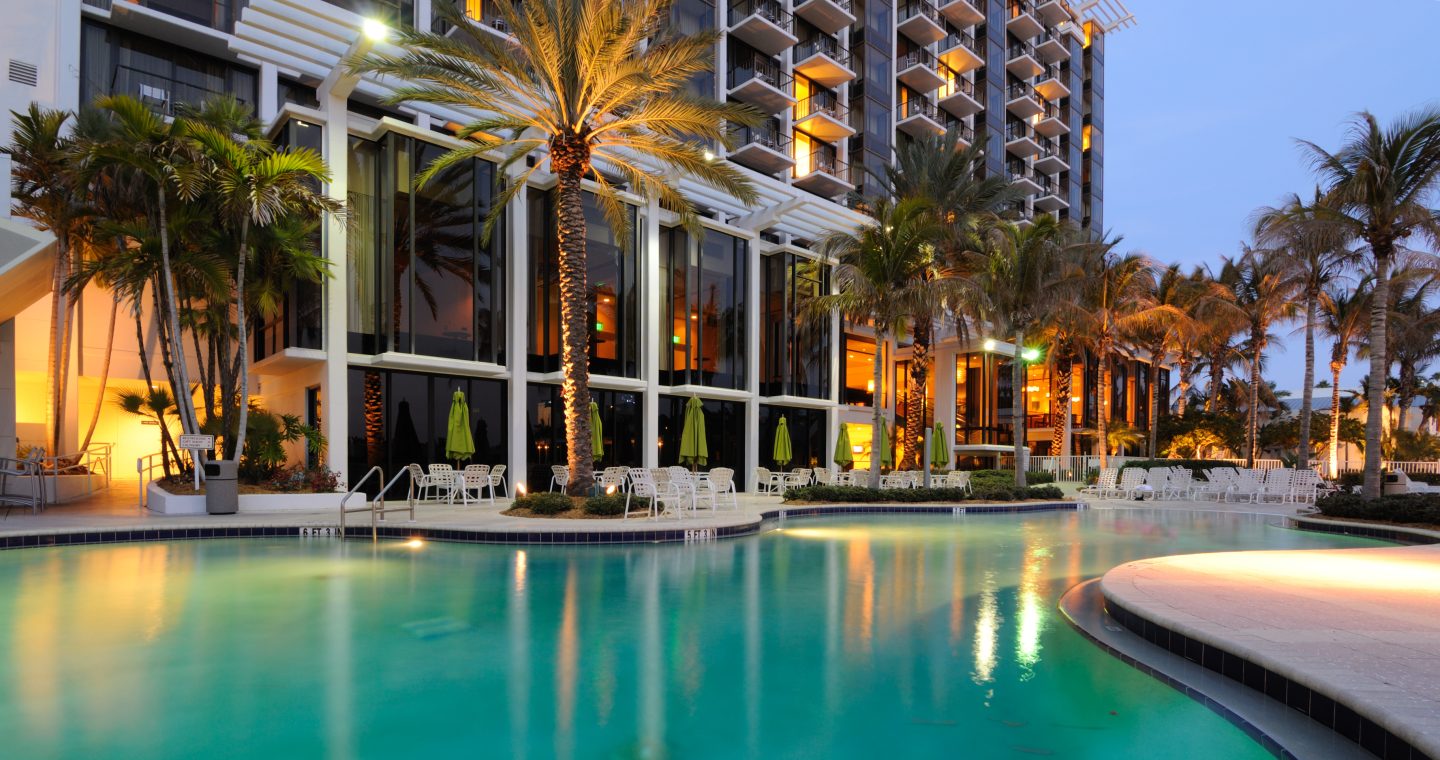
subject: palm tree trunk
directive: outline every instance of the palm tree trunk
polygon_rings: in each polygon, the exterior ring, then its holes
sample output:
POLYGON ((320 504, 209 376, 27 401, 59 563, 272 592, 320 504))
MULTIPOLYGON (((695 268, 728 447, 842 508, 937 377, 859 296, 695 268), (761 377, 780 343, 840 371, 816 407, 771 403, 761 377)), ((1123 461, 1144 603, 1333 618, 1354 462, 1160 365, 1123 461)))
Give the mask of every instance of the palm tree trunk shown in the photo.
POLYGON ((1210 357, 1209 380, 1209 391, 1205 409, 1206 413, 1218 410, 1219 406, 1219 401, 1223 383, 1224 368, 1221 362, 1221 358, 1218 354, 1210 357))
POLYGON ((557 138, 551 142, 551 164, 557 175, 556 202, 556 226, 561 317, 561 360, 564 373, 562 384, 569 471, 568 492, 573 495, 587 495, 593 484, 593 455, 591 450, 589 368, 588 270, 586 247, 586 230, 581 181, 589 167, 588 148, 576 138, 557 138))
POLYGON ((1340 377, 1345 364, 1332 361, 1330 366, 1332 371, 1332 383, 1329 442, 1328 449, 1330 477, 1335 478, 1339 475, 1339 460, 1338 455, 1341 418, 1340 403, 1340 377))
POLYGON ((112 306, 109 317, 105 352, 97 397, 89 425, 79 449, 82 452, 87 450, 97 426, 102 407, 104 403, 112 357, 116 322, 121 299, 116 293, 112 306))
POLYGON ((1147 406, 1148 410, 1148 456, 1153 459, 1157 456, 1158 400, 1157 390, 1160 364, 1164 362, 1164 351, 1159 352, 1152 352, 1149 374, 1147 406))
POLYGON ((1053 389, 1051 398, 1052 452, 1057 457, 1065 456, 1065 445, 1068 440, 1070 426, 1072 371, 1070 359, 1067 357, 1056 361, 1052 385, 1053 389), (1057 403, 1060 416, 1056 416, 1057 403))
POLYGON ((236 442, 233 453, 233 460, 238 464, 242 456, 246 440, 249 408, 248 399, 248 332, 245 302, 245 282, 248 254, 248 236, 249 222, 248 218, 242 221, 236 275, 236 321, 238 346, 236 357, 238 368, 239 391, 238 395, 239 413, 236 442))
POLYGON ((1262 381, 1260 359, 1264 347, 1260 337, 1252 333, 1252 339, 1251 344, 1253 351, 1251 366, 1250 393, 1247 414, 1247 434, 1246 451, 1247 467, 1254 467, 1257 453, 1258 427, 1259 386, 1262 381))
POLYGON ((1413 362, 1407 361, 1402 361, 1398 372, 1399 380, 1397 384, 1396 399, 1397 403, 1396 408, 1394 429, 1404 431, 1410 405, 1414 404, 1414 387, 1416 383, 1416 369, 1413 362))
POLYGON ((57 252, 52 270, 52 296, 47 354, 47 389, 49 394, 46 410, 46 447, 50 456, 59 456, 64 420, 65 378, 60 366, 64 348, 65 321, 69 314, 68 299, 64 294, 64 285, 69 259, 66 236, 57 230, 57 252))
POLYGON ((158 218, 161 253, 163 293, 159 300, 166 312, 162 318, 167 319, 170 327, 169 340, 171 344, 174 394, 183 432, 196 434, 199 430, 193 405, 181 331, 178 316, 178 300, 173 270, 171 264, 168 219, 167 194, 163 184, 158 192, 158 218))
POLYGON ((1371 315, 1369 386, 1362 494, 1367 500, 1381 496, 1382 438, 1382 420, 1385 402, 1384 395, 1389 363, 1386 342, 1388 298, 1389 262, 1393 244, 1387 241, 1379 241, 1371 244, 1375 259, 1375 276, 1372 294, 1371 315))
POLYGON ((1176 404, 1176 411, 1179 416, 1184 416, 1187 410, 1188 394, 1191 384, 1190 374, 1191 368, 1191 362, 1182 355, 1178 361, 1179 378, 1178 389, 1179 393, 1176 404))
POLYGON ((1109 417, 1111 409, 1111 385, 1113 381, 1110 363, 1110 347, 1108 339, 1102 339, 1098 353, 1098 359, 1100 363, 1100 380, 1099 397, 1097 407, 1097 431, 1100 468, 1108 467, 1109 444, 1108 440, 1109 424, 1109 417))
POLYGON ((1026 364, 1020 354, 1023 344, 1023 335, 1017 333, 1013 338, 1016 353, 1012 361, 1012 409, 1014 452, 1015 488, 1023 488, 1027 485, 1025 459, 1027 451, 1026 439, 1028 425, 1024 400, 1026 377, 1026 364))
POLYGON ((878 489, 880 484, 884 431, 883 418, 883 392, 884 360, 887 337, 885 331, 879 330, 876 335, 876 351, 873 363, 873 376, 874 392, 872 396, 872 433, 870 465, 871 477, 870 487, 878 489))
POLYGON ((923 464, 923 437, 926 426, 925 413, 926 385, 928 381, 929 349, 931 330, 928 319, 916 320, 912 350, 912 359, 910 367, 910 383, 911 389, 908 396, 905 437, 906 443, 906 469, 919 469, 923 464))
POLYGON ((1313 291, 1307 294, 1305 332, 1305 365, 1302 394, 1302 402, 1299 423, 1299 440, 1297 450, 1297 470, 1309 469, 1311 419, 1312 415, 1315 355, 1314 332, 1317 315, 1318 294, 1313 291))

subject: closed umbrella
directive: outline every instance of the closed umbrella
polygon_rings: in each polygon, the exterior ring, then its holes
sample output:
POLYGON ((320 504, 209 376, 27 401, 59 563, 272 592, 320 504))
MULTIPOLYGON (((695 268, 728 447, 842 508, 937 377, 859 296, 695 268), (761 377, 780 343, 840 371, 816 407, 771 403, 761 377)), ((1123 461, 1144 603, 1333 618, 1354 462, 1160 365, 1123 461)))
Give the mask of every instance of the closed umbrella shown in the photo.
POLYGON ((589 407, 590 419, 592 456, 594 460, 600 460, 604 457, 603 430, 603 424, 600 416, 598 404, 592 400, 589 407))
POLYGON ((851 442, 847 424, 841 423, 833 456, 834 463, 842 468, 852 465, 854 461, 851 442))
POLYGON ((880 459, 882 468, 888 468, 893 467, 893 453, 887 421, 882 417, 881 422, 880 459))
POLYGON ((772 456, 777 465, 783 467, 788 465, 793 457, 792 444, 786 418, 782 415, 779 420, 775 435, 772 456))
POLYGON ((931 466, 942 467, 949 464, 949 458, 950 448, 946 439, 942 423, 936 421, 931 438, 931 466))
POLYGON ((699 398, 693 396, 687 401, 682 431, 679 454, 679 461, 694 468, 705 465, 708 460, 708 448, 706 437, 705 418, 703 412, 703 405, 699 398))
POLYGON ((447 429, 446 450, 445 455, 447 459, 456 461, 469 460, 476 450, 470 427, 470 418, 464 392, 457 389, 452 396, 452 402, 449 414, 447 429))

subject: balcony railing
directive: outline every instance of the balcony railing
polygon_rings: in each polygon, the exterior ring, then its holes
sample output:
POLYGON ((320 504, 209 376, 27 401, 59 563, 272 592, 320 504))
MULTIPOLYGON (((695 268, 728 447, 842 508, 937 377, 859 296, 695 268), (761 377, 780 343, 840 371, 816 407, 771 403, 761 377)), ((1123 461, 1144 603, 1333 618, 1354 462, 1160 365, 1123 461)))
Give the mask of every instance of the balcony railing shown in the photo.
POLYGON ((1037 84, 1050 79, 1054 79, 1059 81, 1064 82, 1064 72, 1060 66, 1055 64, 1045 66, 1043 71, 1034 77, 1033 82, 1037 84))
POLYGON ((941 122, 936 105, 928 100, 916 97, 911 97, 901 103, 899 109, 899 116, 901 120, 915 116, 925 116, 937 122, 941 122))
POLYGON ((1061 149, 1060 142, 1054 138, 1035 135, 1036 142, 1040 145, 1042 153, 1054 155, 1064 159, 1061 149))
POLYGON ((923 2, 915 0, 911 0, 900 6, 898 10, 898 20, 902 22, 917 16, 922 16, 929 19, 938 25, 942 25, 940 15, 935 6, 928 2, 923 2))
POLYGON ((1012 160, 1007 162, 1006 167, 1007 176, 1012 180, 1028 180, 1037 184, 1041 184, 1031 168, 1027 166, 1022 162, 1012 160))
POLYGON ((1010 84, 1007 88, 1007 99, 1012 100, 1023 97, 1029 97, 1038 100, 1044 100, 1038 96, 1038 94, 1032 84, 1020 82, 1010 84))
POLYGON ((839 159, 837 153, 821 150, 812 152, 805 163, 808 163, 810 172, 821 172, 837 178, 843 181, 849 181, 849 165, 839 159))
POLYGON ((793 58, 797 63, 816 54, 823 54, 840 64, 849 67, 849 52, 842 49, 838 39, 829 35, 821 34, 801 41, 794 47, 793 58))
POLYGON ((768 20, 788 32, 793 29, 793 15, 785 11, 782 4, 776 0, 739 0, 729 6, 729 24, 733 26, 749 16, 757 15, 768 20))
POLYGON ((1052 195, 1058 197, 1062 195, 1059 181, 1052 178, 1042 177, 1036 180, 1041 187, 1040 196, 1052 195))
POLYGON ((1052 101, 1043 101, 1041 119, 1059 119, 1063 120, 1062 110, 1058 104, 1052 101))
MULTIPOLYGON (((240 11, 246 4, 247 0, 128 0, 133 4, 216 30, 232 33, 240 11)), ((84 0, 84 4, 110 11, 113 4, 113 0, 84 0)))
MULTIPOLYGON (((222 90, 212 89, 123 65, 115 65, 109 92, 115 95, 128 95, 134 97, 155 112, 167 115, 174 115, 177 104, 197 105, 214 96, 235 95, 222 90)), ((242 98, 237 98, 242 103, 247 102, 242 98)))
POLYGON ((1015 18, 1025 14, 1035 15, 1034 6, 1027 0, 1010 0, 1008 8, 1008 18, 1015 18))
POLYGON ((1007 142, 1029 138, 1035 141, 1036 135, 1031 125, 1021 122, 1017 122, 1011 121, 1006 123, 1005 136, 1007 142))
POLYGON ((757 144, 780 153, 788 154, 791 140, 789 135, 781 131, 779 122, 772 119, 760 125, 754 126, 744 126, 735 130, 736 144, 742 146, 749 144, 757 144))
POLYGON ((733 58, 728 73, 728 87, 732 89, 752 79, 758 79, 787 92, 793 78, 784 72, 779 62, 770 57, 754 53, 733 58))
POLYGON ((972 34, 968 32, 951 32, 942 41, 939 49, 943 51, 958 47, 962 47, 970 51, 983 60, 984 56, 981 46, 972 34))
POLYGON ((919 48, 900 56, 896 59, 895 66, 896 71, 900 72, 913 66, 921 66, 932 70, 937 68, 938 62, 934 55, 925 49, 919 48))
POLYGON ((1007 60, 1018 58, 1027 55, 1038 59, 1035 46, 1027 42, 1014 42, 1009 46, 1007 60))
POLYGON ((942 100, 951 96, 958 92, 963 93, 973 99, 976 97, 975 92, 974 83, 967 79, 953 73, 946 78, 946 83, 938 90, 938 98, 942 100))
MULTIPOLYGON (((477 18, 467 12, 466 14, 471 20, 505 35, 510 35, 510 29, 507 22, 495 9, 493 3, 485 2, 481 4, 481 16, 477 18)), ((437 34, 445 34, 449 32, 453 25, 439 14, 437 10, 432 21, 432 31, 437 34)), ((465 8, 464 0, 434 0, 437 4, 445 2, 465 8)))
POLYGON ((849 110, 847 105, 841 102, 837 94, 828 90, 819 90, 796 104, 794 113, 796 121, 818 114, 827 115, 841 123, 848 123, 849 110))
POLYGON ((952 132, 956 133, 959 139, 968 144, 973 144, 975 140, 975 132, 973 128, 967 125, 958 117, 942 112, 943 120, 943 124, 947 132, 952 132))

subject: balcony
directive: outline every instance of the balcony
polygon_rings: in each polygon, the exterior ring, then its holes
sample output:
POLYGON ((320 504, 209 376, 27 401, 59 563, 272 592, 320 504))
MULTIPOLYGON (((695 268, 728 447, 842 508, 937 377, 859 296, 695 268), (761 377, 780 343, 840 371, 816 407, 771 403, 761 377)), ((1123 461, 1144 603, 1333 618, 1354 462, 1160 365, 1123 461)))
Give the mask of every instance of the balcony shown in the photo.
POLYGON ((1033 195, 1041 190, 1041 184, 1039 179, 1029 167, 1025 166, 1022 161, 1011 160, 1007 162, 1006 175, 1010 182, 1028 195, 1033 195))
POLYGON ((1042 211, 1053 212, 1063 209, 1069 208, 1069 202, 1065 200, 1063 190, 1059 182, 1054 179, 1046 178, 1041 182, 1040 189, 1035 198, 1034 203, 1035 208, 1042 211))
POLYGON ((1070 12, 1063 0, 1036 0, 1035 7, 1035 12, 1046 25, 1054 26, 1071 20, 1070 12))
POLYGON ((897 113, 897 128, 914 137, 934 136, 943 135, 946 131, 946 127, 933 102, 917 97, 912 97, 900 104, 897 113))
POLYGON ((796 175, 792 185, 824 197, 832 197, 852 191, 855 186, 850 180, 850 171, 848 166, 832 153, 824 150, 813 152, 807 156, 798 157, 796 175))
POLYGON ((955 26, 962 29, 981 23, 986 19, 981 8, 984 0, 939 0, 940 4, 939 13, 946 18, 955 26))
POLYGON ((965 32, 948 34, 940 44, 940 59, 944 64, 958 73, 964 73, 984 65, 983 50, 972 34, 965 32))
POLYGON ((1046 70, 1035 78, 1035 90, 1048 101, 1057 101, 1067 97, 1072 93, 1064 80, 1068 77, 1068 72, 1062 71, 1059 66, 1051 65, 1046 70))
POLYGON ((1049 64, 1057 63, 1069 59, 1070 55, 1068 43, 1068 34, 1060 32, 1047 30, 1044 34, 1039 37, 1035 47, 1036 52, 1042 62, 1049 64))
POLYGON ((938 105, 947 112, 957 117, 964 117, 978 112, 984 108, 982 98, 976 96, 974 83, 957 75, 950 78, 937 92, 938 105))
POLYGON ((1016 201, 1003 207, 1001 214, 1021 228, 1028 227, 1033 224, 1034 215, 1023 200, 1021 201, 1016 201))
POLYGON ((898 57, 895 62, 897 79, 915 91, 922 93, 933 92, 946 82, 945 78, 940 72, 938 61, 927 49, 917 49, 898 57))
POLYGON ((793 49, 794 71, 826 87, 832 88, 855 78, 855 72, 850 68, 848 52, 841 49, 839 41, 834 36, 824 35, 802 41, 793 49))
POLYGON ((852 11, 851 0, 804 0, 794 5, 794 13, 827 34, 833 34, 854 23, 856 19, 852 11))
MULTIPOLYGON (((142 7, 208 28, 228 33, 233 33, 235 23, 244 4, 244 0, 129 0, 129 5, 142 7)), ((84 4, 108 10, 115 4, 110 0, 84 0, 84 4)))
POLYGON ((835 93, 828 91, 818 91, 796 104, 794 111, 794 127, 823 141, 834 142, 854 134, 855 130, 849 123, 848 107, 841 103, 835 93))
POLYGON ((1012 154, 1023 158, 1035 155, 1040 151, 1040 145, 1032 128, 1028 125, 1021 122, 1015 122, 1011 121, 1006 124, 1005 134, 1007 151, 1012 154))
POLYGON ((928 45, 942 39, 946 34, 938 12, 935 7, 925 0, 910 0, 898 8, 897 15, 899 22, 897 28, 899 32, 920 45, 928 45))
POLYGON ((729 153, 729 159, 766 174, 775 174, 781 171, 788 171, 795 166, 795 161, 791 154, 791 140, 789 135, 782 132, 778 120, 772 119, 761 125, 754 127, 741 127, 734 132, 737 142, 737 147, 729 153))
POLYGON ((1027 0, 1010 0, 1009 5, 1006 25, 1009 32, 1019 39, 1030 39, 1040 34, 1044 27, 1034 9, 1033 5, 1027 0))
POLYGON ((728 74, 728 91, 730 96, 753 105, 766 113, 775 114, 796 103, 793 93, 793 77, 783 72, 779 63, 765 56, 751 55, 738 57, 732 64, 728 74))
POLYGON ((775 55, 794 45, 799 40, 793 33, 793 18, 778 0, 739 0, 729 6, 730 34, 756 49, 768 55, 775 55))
POLYGON ((241 104, 247 104, 248 99, 239 94, 210 88, 125 65, 118 64, 114 67, 109 88, 105 94, 131 96, 156 113, 173 117, 178 106, 197 106, 208 99, 228 95, 236 96, 241 104))
POLYGON ((1008 49, 1006 69, 1012 74, 1021 79, 1029 79, 1043 72, 1044 68, 1040 62, 1034 47, 1028 43, 1014 43, 1008 49))
POLYGON ((1043 136, 1052 138, 1069 132, 1069 127, 1065 120, 1066 115, 1057 103, 1049 102, 1043 103, 1044 111, 1032 118, 1033 125, 1037 133, 1043 136))
POLYGON ((1024 83, 1012 83, 1007 89, 1007 111, 1022 119, 1028 119, 1043 112, 1042 101, 1032 85, 1024 83))
POLYGON ((1059 141, 1052 138, 1042 137, 1036 137, 1039 144, 1039 154, 1034 163, 1036 170, 1046 175, 1054 175, 1069 169, 1069 165, 1063 156, 1064 152, 1059 141))

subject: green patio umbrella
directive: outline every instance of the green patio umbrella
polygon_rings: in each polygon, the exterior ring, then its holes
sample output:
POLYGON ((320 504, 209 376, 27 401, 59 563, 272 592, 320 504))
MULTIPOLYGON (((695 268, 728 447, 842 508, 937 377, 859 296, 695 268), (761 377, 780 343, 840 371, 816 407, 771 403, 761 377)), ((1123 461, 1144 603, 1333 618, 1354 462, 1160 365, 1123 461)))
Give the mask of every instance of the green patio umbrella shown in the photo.
POLYGON ((880 460, 882 468, 888 468, 893 467, 893 453, 887 421, 883 417, 881 420, 880 460))
POLYGON ((950 448, 946 439, 942 423, 936 421, 931 438, 931 452, 930 457, 932 467, 943 467, 949 464, 950 448))
POLYGON ((470 426, 470 417, 464 391, 456 390, 453 394, 448 420, 445 455, 447 459, 458 461, 470 459, 476 450, 470 426))
POLYGON ((708 458, 708 450, 703 404, 699 398, 693 396, 687 401, 685 412, 679 451, 679 462, 693 467, 706 465, 708 458))
POLYGON ((604 457, 603 424, 600 416, 598 404, 592 400, 589 407, 590 417, 592 456, 593 460, 600 460, 604 457))
POLYGON ((842 468, 852 465, 854 461, 851 442, 847 425, 843 423, 840 426, 836 445, 833 456, 834 463, 842 468))
POLYGON ((779 420, 775 435, 772 456, 777 465, 783 467, 789 464, 793 457, 792 443, 786 418, 782 415, 779 420))

